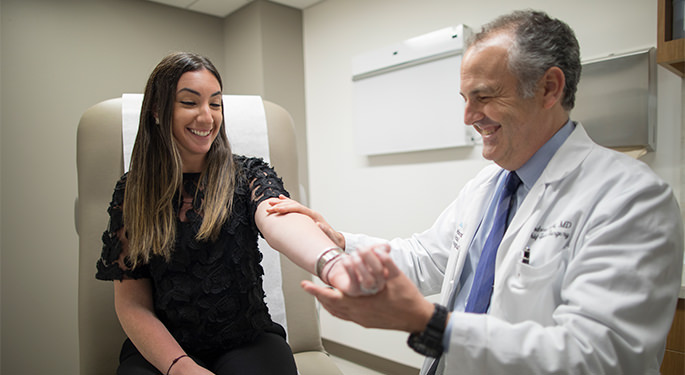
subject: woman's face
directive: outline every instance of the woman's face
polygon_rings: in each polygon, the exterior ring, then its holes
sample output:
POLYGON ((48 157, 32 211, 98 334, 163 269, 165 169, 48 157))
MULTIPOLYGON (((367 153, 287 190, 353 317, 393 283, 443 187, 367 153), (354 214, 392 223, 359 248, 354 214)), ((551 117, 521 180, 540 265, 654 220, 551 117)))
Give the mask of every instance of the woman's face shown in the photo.
POLYGON ((172 132, 183 161, 183 172, 200 172, 204 166, 206 156, 221 127, 223 117, 222 104, 222 96, 220 84, 214 75, 206 69, 186 72, 179 78, 173 110, 172 132))

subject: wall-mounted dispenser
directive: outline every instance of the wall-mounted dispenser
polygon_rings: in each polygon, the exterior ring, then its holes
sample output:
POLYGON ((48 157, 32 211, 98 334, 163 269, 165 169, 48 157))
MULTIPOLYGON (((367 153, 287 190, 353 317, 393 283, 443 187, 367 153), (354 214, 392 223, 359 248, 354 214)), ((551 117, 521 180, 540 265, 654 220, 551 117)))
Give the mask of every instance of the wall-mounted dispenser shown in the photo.
POLYGON ((619 149, 633 149, 642 148, 648 151, 654 151, 657 107, 657 86, 655 48, 611 56, 604 58, 583 62, 581 77, 578 88, 575 107, 571 113, 571 118, 582 123, 593 140, 604 146, 619 149))

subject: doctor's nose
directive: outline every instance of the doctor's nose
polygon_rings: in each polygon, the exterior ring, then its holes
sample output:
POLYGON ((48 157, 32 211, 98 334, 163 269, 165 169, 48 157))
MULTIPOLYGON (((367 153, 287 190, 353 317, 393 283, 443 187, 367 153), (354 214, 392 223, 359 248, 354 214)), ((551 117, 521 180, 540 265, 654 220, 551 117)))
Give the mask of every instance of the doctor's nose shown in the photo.
POLYGON ((472 125, 477 122, 483 119, 485 116, 480 107, 481 106, 468 100, 465 104, 464 113, 464 125, 472 125))

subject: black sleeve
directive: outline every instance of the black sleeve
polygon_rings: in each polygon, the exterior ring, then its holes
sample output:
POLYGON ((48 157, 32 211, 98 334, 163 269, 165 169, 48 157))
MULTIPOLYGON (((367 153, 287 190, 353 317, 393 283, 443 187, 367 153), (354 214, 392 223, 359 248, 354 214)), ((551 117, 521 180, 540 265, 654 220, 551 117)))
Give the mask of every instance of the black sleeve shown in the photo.
POLYGON ((133 269, 131 265, 122 254, 123 249, 121 236, 126 236, 123 224, 123 204, 126 182, 126 174, 124 174, 116 184, 112 198, 109 206, 108 211, 110 217, 108 225, 102 236, 103 245, 100 259, 97 261, 96 268, 97 270, 95 278, 102 280, 116 280, 145 278, 149 277, 149 271, 147 265, 140 265, 133 269))

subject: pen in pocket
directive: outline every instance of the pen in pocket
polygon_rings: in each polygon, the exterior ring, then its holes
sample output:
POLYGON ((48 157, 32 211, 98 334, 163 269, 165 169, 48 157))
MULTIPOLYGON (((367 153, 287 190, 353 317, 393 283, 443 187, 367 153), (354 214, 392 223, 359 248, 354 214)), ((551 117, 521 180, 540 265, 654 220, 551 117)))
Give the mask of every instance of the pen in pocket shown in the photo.
POLYGON ((523 254, 522 263, 525 264, 529 264, 530 262, 530 247, 526 246, 524 250, 523 249, 523 254))

